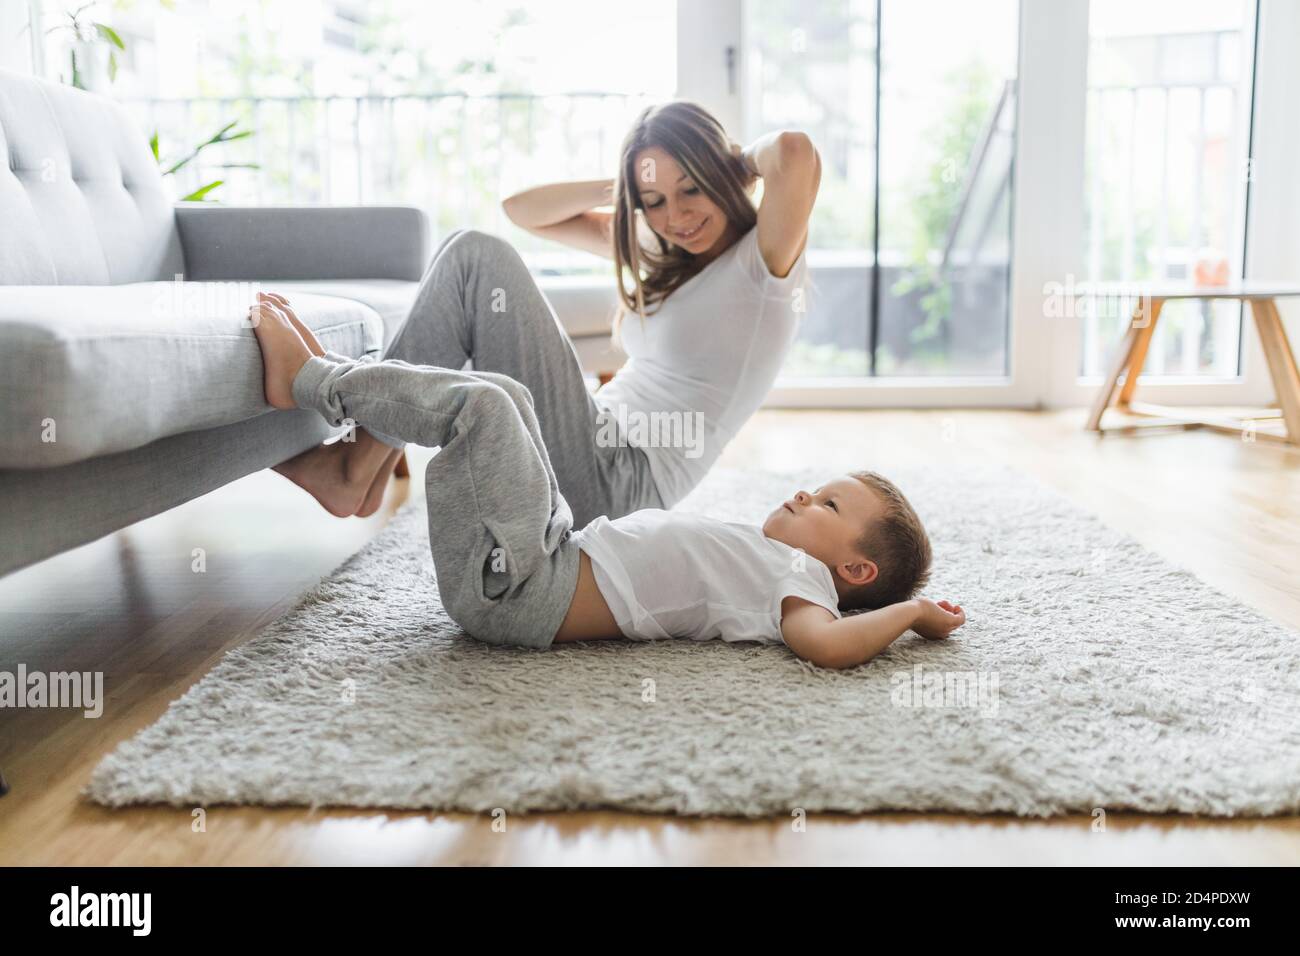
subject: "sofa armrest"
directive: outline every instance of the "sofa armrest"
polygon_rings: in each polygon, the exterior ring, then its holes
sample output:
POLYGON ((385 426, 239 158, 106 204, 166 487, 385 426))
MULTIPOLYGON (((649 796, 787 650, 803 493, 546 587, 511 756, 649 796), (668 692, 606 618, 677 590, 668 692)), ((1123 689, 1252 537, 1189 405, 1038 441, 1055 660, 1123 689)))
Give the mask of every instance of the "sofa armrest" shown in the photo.
POLYGON ((204 203, 181 203, 174 207, 189 280, 394 279, 417 281, 422 278, 430 254, 426 216, 419 208, 372 206, 279 206, 257 207, 223 206, 204 203))

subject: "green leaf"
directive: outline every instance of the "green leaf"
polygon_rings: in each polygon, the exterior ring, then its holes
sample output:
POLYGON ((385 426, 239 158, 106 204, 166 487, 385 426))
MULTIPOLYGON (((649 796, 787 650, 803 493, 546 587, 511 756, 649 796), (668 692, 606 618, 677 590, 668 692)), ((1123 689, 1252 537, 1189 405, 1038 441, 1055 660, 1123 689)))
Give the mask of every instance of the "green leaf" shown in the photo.
POLYGON ((225 133, 237 125, 239 121, 234 120, 224 126, 205 142, 203 146, 221 141, 225 133))
POLYGON ((110 82, 114 82, 118 71, 118 63, 116 51, 110 51, 108 65, 108 73, 110 82))
POLYGON ((105 24, 96 22, 92 24, 99 35, 125 53, 125 46, 119 35, 110 27, 105 24))
POLYGON ((156 162, 160 162, 159 151, 159 134, 157 130, 155 130, 150 138, 149 142, 152 153, 156 162))
POLYGON ((246 138, 252 135, 254 131, 243 131, 230 136, 225 135, 240 122, 236 120, 225 125, 208 139, 198 144, 191 152, 164 171, 164 175, 168 175, 177 171, 194 159, 207 147, 235 141, 246 138))
POLYGON ((205 196, 211 191, 222 184, 224 180, 217 180, 203 186, 184 197, 182 197, 181 202, 206 201, 205 196))

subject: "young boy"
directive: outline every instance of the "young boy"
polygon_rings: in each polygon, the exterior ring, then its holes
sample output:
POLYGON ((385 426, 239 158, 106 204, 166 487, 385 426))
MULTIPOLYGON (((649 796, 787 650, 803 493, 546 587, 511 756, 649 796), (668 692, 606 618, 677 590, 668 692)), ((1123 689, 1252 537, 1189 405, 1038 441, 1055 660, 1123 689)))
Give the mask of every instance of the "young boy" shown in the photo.
POLYGON ((528 389, 505 375, 412 365, 399 361, 365 362, 326 352, 282 296, 260 293, 251 318, 263 356, 265 397, 275 409, 314 408, 336 427, 346 421, 440 450, 425 470, 430 544, 443 607, 469 635, 484 642, 543 648, 555 643, 622 637, 645 640, 672 637, 783 642, 800 657, 822 667, 847 668, 869 660, 909 629, 927 638, 942 639, 966 621, 960 605, 912 597, 928 578, 931 556, 928 538, 909 503, 890 482, 868 471, 843 477, 782 503, 760 527, 662 510, 639 511, 612 521, 602 516, 576 532, 548 459, 528 389), (876 608, 844 619, 841 609, 876 608))

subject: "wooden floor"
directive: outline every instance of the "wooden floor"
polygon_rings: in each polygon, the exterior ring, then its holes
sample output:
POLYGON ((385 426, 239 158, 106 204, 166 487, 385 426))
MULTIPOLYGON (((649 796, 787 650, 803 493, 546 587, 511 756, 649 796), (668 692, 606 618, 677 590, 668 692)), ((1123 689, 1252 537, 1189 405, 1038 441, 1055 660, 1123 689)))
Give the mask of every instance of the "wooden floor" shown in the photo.
MULTIPOLYGON (((151 722, 227 651, 252 637, 376 532, 407 495, 421 495, 422 454, 413 463, 418 480, 393 483, 383 511, 369 519, 333 519, 278 475, 265 471, 93 544, 0 579, 0 669, 104 671, 107 705, 99 720, 62 710, 0 710, 0 765, 13 791, 0 801, 0 864, 735 864, 1035 864, 1300 864, 1300 817, 1235 820, 1112 814, 1101 833, 1086 816, 1045 821, 929 814, 810 817, 806 832, 794 832, 788 819, 754 822, 688 819, 608 812, 547 814, 511 820, 507 833, 494 832, 486 817, 458 814, 210 807, 204 832, 195 832, 189 809, 142 808, 113 812, 82 801, 78 792, 104 753, 151 722), (206 573, 192 572, 193 548, 206 550, 206 573)), ((1002 460, 1049 483, 1152 548, 1287 626, 1300 629, 1300 449, 1203 432, 1161 432, 1101 438, 1082 432, 1083 412, 930 411, 814 412, 760 412, 726 451, 724 465, 784 469, 813 463, 832 471, 920 462, 953 468, 970 459, 1002 460)))

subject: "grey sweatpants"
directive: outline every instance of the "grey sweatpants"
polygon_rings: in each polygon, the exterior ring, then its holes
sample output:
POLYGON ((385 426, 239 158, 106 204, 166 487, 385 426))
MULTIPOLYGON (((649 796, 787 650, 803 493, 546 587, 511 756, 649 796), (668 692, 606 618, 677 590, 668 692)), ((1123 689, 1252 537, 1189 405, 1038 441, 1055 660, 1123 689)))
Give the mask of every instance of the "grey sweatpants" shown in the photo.
MULTIPOLYGON (((384 354, 383 358, 460 370, 470 363, 475 370, 506 374, 531 391, 540 430, 550 454, 559 487, 572 510, 577 528, 602 515, 615 518, 639 509, 669 507, 657 492, 645 450, 625 443, 601 445, 600 409, 587 387, 574 347, 515 248, 499 237, 476 230, 454 230, 436 249, 407 318, 384 354)), ((367 427, 376 438, 394 447, 401 447, 401 436, 367 427)))
POLYGON ((542 648, 551 644, 572 600, 578 580, 579 550, 571 535, 573 515, 558 486, 529 390, 505 375, 414 365, 399 361, 339 361, 313 356, 295 377, 292 394, 299 407, 317 410, 335 427, 352 424, 424 446, 442 448, 428 463, 425 480, 430 544, 441 598, 447 614, 473 637, 486 642, 542 648))

